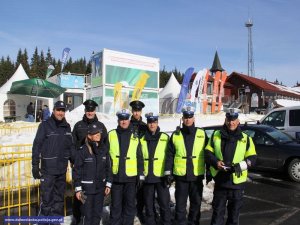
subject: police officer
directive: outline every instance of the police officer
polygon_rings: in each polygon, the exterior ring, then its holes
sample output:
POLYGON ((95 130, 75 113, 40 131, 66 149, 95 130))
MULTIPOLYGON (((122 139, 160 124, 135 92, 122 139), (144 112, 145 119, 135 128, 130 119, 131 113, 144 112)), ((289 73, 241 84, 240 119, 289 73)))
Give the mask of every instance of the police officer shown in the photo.
MULTIPOLYGON (((85 113, 83 116, 82 120, 77 122, 74 127, 72 133, 76 149, 77 150, 84 144, 85 140, 87 134, 88 126, 92 124, 96 124, 102 131, 101 138, 103 143, 107 145, 107 130, 104 124, 98 120, 96 113, 96 108, 98 105, 95 101, 88 99, 90 100, 86 100, 83 104, 85 107, 85 113)), ((81 202, 77 200, 76 196, 74 194, 73 207, 73 219, 72 224, 78 224, 80 221, 81 215, 80 210, 81 202)))
POLYGON ((83 203, 81 208, 82 216, 83 214, 82 224, 93 225, 99 225, 103 207, 104 197, 110 193, 112 183, 111 162, 107 146, 102 141, 102 128, 96 123, 88 125, 88 133, 85 140, 85 144, 81 146, 76 155, 73 171, 73 177, 76 195, 76 198, 83 203))
POLYGON ((79 149, 84 143, 87 133, 88 125, 96 123, 101 129, 102 131, 102 139, 104 143, 106 143, 107 137, 107 130, 104 124, 98 120, 96 113, 96 108, 98 105, 95 101, 88 99, 90 100, 86 100, 83 104, 85 107, 85 113, 83 116, 82 120, 77 122, 74 127, 72 132, 73 138, 76 148, 77 149, 79 149))
POLYGON ((117 129, 111 130, 108 135, 109 145, 109 151, 112 161, 113 183, 111 193, 111 208, 110 213, 111 225, 131 225, 133 224, 136 211, 135 203, 136 199, 136 186, 140 187, 144 179, 143 170, 143 159, 141 149, 140 150, 139 138, 134 135, 133 128, 129 121, 130 113, 129 109, 123 109, 117 112, 118 121, 118 125, 117 129))
POLYGON ((205 151, 205 161, 211 165, 211 173, 214 178, 215 184, 214 195, 212 204, 213 208, 213 212, 211 221, 211 225, 224 225, 224 215, 227 207, 228 215, 226 225, 235 225, 239 224, 239 213, 242 206, 242 199, 247 178, 247 170, 256 163, 256 153, 252 138, 243 133, 238 125, 239 125, 238 112, 234 109, 230 109, 226 114, 225 123, 221 129, 214 132, 207 145, 205 151))
POLYGON ((176 181, 175 186, 175 198, 176 202, 175 213, 175 219, 178 225, 194 224, 196 225, 200 223, 200 210, 202 198, 203 186, 202 180, 203 180, 205 172, 204 149, 208 140, 203 129, 195 127, 194 108, 189 106, 183 108, 182 113, 183 111, 183 127, 172 134, 169 144, 169 151, 167 152, 167 156, 165 168, 166 181, 170 184, 172 181, 172 173, 176 181), (186 218, 186 211, 187 199, 189 196, 190 204, 188 218, 186 218))
POLYGON ((66 184, 66 173, 69 159, 70 159, 73 148, 71 129, 65 118, 66 104, 62 101, 58 101, 54 104, 53 113, 49 119, 40 124, 35 138, 33 143, 32 154, 32 172, 34 179, 40 179, 41 181, 40 185, 41 193, 40 215, 45 216, 63 216, 64 202, 64 195, 66 184), (40 166, 40 161, 41 163, 41 169, 40 166))
MULTIPOLYGON (((130 122, 132 124, 134 131, 134 133, 140 137, 142 137, 145 133, 147 129, 147 127, 146 123, 142 121, 142 115, 141 117, 142 111, 142 110, 145 106, 143 102, 138 100, 136 100, 129 103, 132 109, 132 114, 130 122)), ((142 189, 138 189, 137 192, 137 215, 141 223, 143 223, 145 220, 143 210, 144 210, 143 191, 142 189)))
POLYGON ((142 121, 142 115, 141 117, 142 111, 142 110, 145 106, 144 103, 138 100, 136 100, 129 103, 132 108, 132 114, 131 119, 130 121, 133 126, 135 132, 137 132, 140 138, 143 134, 144 134, 147 129, 147 127, 146 123, 142 121))
POLYGON ((169 137, 166 133, 160 132, 160 129, 158 125, 158 115, 151 112, 146 114, 147 122, 147 129, 144 136, 140 140, 144 159, 145 181, 142 189, 143 191, 144 200, 146 212, 145 221, 145 225, 153 225, 157 224, 155 220, 155 212, 153 207, 154 203, 155 196, 155 192, 157 193, 158 201, 160 208, 162 225, 171 225, 171 213, 169 205, 170 199, 169 187, 165 183, 163 178, 164 176, 164 168, 167 148, 168 146, 169 137))

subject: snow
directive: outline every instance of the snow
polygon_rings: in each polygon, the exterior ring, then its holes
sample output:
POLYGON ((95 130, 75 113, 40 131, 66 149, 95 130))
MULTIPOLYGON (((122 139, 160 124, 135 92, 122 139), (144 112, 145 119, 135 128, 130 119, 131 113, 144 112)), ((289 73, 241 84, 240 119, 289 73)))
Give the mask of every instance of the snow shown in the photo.
MULTIPOLYGON (((14 132, 10 132, 1 135, 0 139, 2 146, 6 145, 27 144, 32 144, 34 139, 38 124, 34 123, 22 122, 15 122, 8 125, 3 125, 10 129, 17 127, 30 127, 30 129, 23 129, 26 131, 23 133, 16 128, 14 132)), ((224 123, 225 114, 226 113, 222 112, 217 114, 211 115, 195 115, 195 126, 200 127, 215 125, 220 125, 224 123)), ((166 132, 170 134, 176 129, 180 122, 181 115, 176 115, 172 116, 165 116, 159 118, 159 125, 162 131, 166 132)), ((209 210, 211 207, 211 203, 213 195, 213 191, 214 183, 212 182, 206 185, 204 180, 203 199, 202 210, 209 210)), ((84 109, 83 104, 70 112, 66 112, 66 118, 69 123, 73 127, 77 121, 81 120, 84 113, 84 109)), ((117 117, 113 115, 109 115, 98 113, 97 114, 98 119, 103 122, 106 126, 108 131, 117 127, 117 117)), ((240 114, 239 118, 240 118, 241 123, 250 122, 254 123, 264 115, 250 114, 240 114)), ((109 212, 109 208, 105 206, 103 216, 104 221, 108 219, 109 212)), ((175 188, 171 186, 170 190, 172 201, 175 202, 174 195, 175 188)), ((65 218, 65 224, 70 224, 70 216, 65 218)), ((15 171, 15 165, 12 164, 10 169, 6 171, 15 171)), ((5 175, 0 172, 0 180, 4 179, 5 175)), ((23 175, 30 176, 30 171, 28 171, 23 175)), ((139 224, 137 221, 135 224, 139 224)))
POLYGON ((284 99, 276 99, 275 101, 277 105, 279 105, 285 107, 294 106, 298 106, 300 105, 300 101, 296 101, 284 99))

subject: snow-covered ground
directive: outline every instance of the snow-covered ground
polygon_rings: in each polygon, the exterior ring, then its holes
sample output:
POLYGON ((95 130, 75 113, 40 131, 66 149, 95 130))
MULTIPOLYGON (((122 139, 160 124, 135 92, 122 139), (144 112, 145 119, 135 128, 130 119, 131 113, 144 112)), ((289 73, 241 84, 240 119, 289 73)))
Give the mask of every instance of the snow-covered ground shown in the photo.
MULTIPOLYGON (((0 142, 2 145, 23 144, 32 144, 35 136, 35 129, 32 129, 32 133, 27 131, 25 133, 19 132, 0 136, 0 142)), ((220 125, 224 123, 225 114, 226 113, 222 112, 214 115, 195 115, 195 125, 199 127, 214 125, 220 125)), ((176 129, 180 122, 181 115, 174 116, 167 116, 159 118, 159 125, 162 131, 169 133, 169 134, 176 129)), ((209 210, 211 206, 210 204, 212 200, 212 194, 214 185, 212 181, 209 185, 204 185, 203 198, 202 210, 209 210)), ((69 123, 73 127, 77 121, 81 120, 84 113, 83 105, 70 112, 66 112, 66 118, 69 123)), ((108 130, 113 129, 117 127, 117 117, 113 115, 108 115, 97 113, 99 120, 103 122, 106 126, 108 130)), ((252 114, 240 114, 241 123, 250 122, 254 123, 262 117, 262 115, 252 114)), ((108 218, 109 212, 109 208, 105 206, 103 218, 105 222, 108 218)), ((171 199, 175 202, 174 197, 174 187, 170 187, 171 199)), ((65 218, 65 224, 70 224, 70 216, 65 218)), ((20 122, 16 122, 10 126, 20 126, 20 122)), ((22 122, 23 125, 26 122, 22 122)), ((140 224, 137 221, 136 224, 140 224)))

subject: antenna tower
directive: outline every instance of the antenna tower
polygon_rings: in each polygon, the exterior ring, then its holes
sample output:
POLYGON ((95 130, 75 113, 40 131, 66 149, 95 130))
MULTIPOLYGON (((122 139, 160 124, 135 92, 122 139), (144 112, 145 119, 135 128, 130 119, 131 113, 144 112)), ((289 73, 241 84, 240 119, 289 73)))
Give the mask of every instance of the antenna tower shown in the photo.
POLYGON ((253 23, 251 19, 247 19, 249 20, 245 23, 245 27, 247 27, 248 31, 248 76, 254 77, 255 76, 254 65, 253 51, 252 38, 252 29, 253 23))

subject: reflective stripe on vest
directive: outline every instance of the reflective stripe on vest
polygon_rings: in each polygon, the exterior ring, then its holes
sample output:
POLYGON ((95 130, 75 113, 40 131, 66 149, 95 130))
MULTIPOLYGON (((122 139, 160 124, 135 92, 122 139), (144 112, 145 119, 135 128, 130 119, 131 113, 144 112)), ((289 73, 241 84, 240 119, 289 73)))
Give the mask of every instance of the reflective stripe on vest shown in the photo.
POLYGON ((153 172, 155 176, 159 177, 163 177, 164 175, 164 170, 166 154, 168 143, 169 138, 167 134, 163 133, 161 133, 161 134, 156 147, 153 159, 149 159, 148 149, 147 142, 145 139, 145 136, 142 137, 140 141, 141 141, 141 144, 144 161, 144 175, 147 176, 148 174, 149 164, 149 160, 153 160, 153 172))
MULTIPOLYGON (((197 129, 194 142, 192 154, 192 164, 193 162, 194 171, 193 171, 195 176, 203 175, 205 171, 204 155, 205 133, 202 129, 197 129)), ((176 175, 181 176, 185 176, 186 174, 187 161, 186 150, 182 133, 180 132, 178 135, 176 134, 173 135, 173 143, 175 148, 176 154, 175 152, 174 162, 173 173, 176 175)))
MULTIPOLYGON (((248 139, 246 134, 242 132, 243 137, 242 139, 237 141, 237 144, 232 163, 234 164, 243 161, 247 155, 252 155, 256 154, 255 151, 254 147, 253 146, 252 148, 250 143, 250 148, 246 152, 247 140, 248 139)), ((206 149, 211 151, 216 157, 219 160, 223 161, 223 157, 221 147, 221 135, 219 130, 214 133, 213 137, 211 137, 214 145, 214 147, 211 146, 211 139, 206 149)), ((235 184, 239 184, 247 181, 248 170, 244 170, 243 172, 242 170, 242 175, 238 178, 235 173, 232 174, 233 178, 233 183, 235 184)), ((213 177, 217 175, 218 171, 214 167, 210 166, 210 170, 213 177)))
MULTIPOLYGON (((129 146, 126 157, 124 157, 125 163, 125 172, 127 176, 136 176, 137 174, 137 149, 139 142, 138 138, 135 138, 133 134, 132 133, 130 140, 129 146)), ((112 170, 113 174, 118 174, 120 155, 120 150, 118 138, 116 131, 117 130, 113 130, 109 132, 109 142, 110 146, 109 147, 109 151, 112 161, 112 170)))

